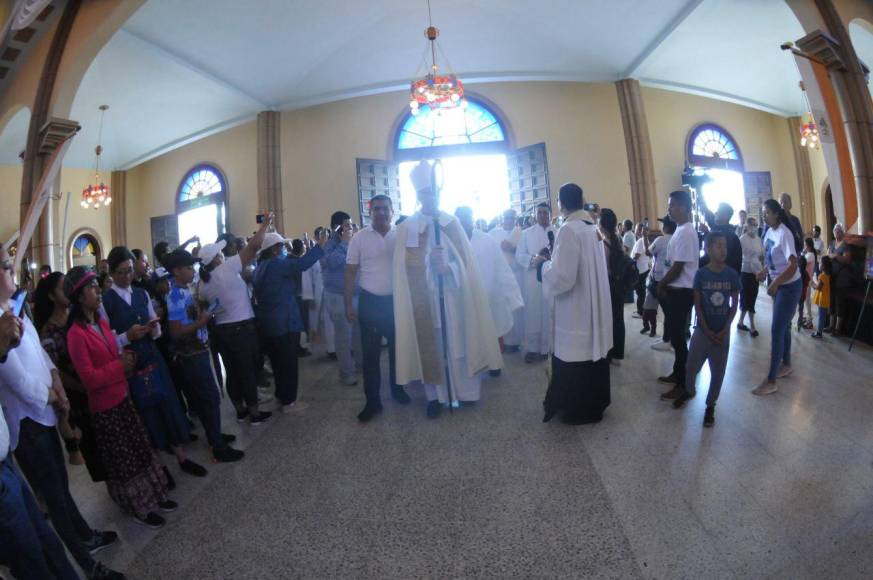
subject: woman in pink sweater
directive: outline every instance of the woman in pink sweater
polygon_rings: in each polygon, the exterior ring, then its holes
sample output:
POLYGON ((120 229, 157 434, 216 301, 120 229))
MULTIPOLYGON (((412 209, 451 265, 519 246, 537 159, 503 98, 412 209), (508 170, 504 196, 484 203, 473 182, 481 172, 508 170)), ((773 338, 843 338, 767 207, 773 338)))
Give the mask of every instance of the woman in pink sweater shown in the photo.
MULTIPOLYGON (((125 373, 135 365, 132 353, 124 352, 120 358, 117 337, 99 315, 101 296, 95 272, 83 267, 75 267, 66 274, 65 289, 71 305, 67 343, 70 359, 86 391, 99 451, 107 473, 107 486, 112 499, 139 523, 152 528, 159 528, 166 522, 156 511, 172 512, 179 506, 167 497, 168 481, 152 450, 142 423, 128 395, 128 384, 125 373)), ((128 331, 127 338, 133 340, 146 334, 150 329, 146 326, 137 326, 128 331)))

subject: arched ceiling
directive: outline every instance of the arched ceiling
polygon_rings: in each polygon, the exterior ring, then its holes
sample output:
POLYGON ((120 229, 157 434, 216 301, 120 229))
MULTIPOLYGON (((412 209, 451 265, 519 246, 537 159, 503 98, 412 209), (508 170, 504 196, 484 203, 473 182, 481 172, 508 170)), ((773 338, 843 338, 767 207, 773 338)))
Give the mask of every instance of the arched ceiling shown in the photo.
MULTIPOLYGON (((294 108, 377 92, 403 89, 420 68, 425 47, 426 5, 424 0, 353 1, 349 0, 148 0, 98 54, 82 82, 70 115, 83 126, 67 157, 66 165, 87 167, 93 163, 100 104, 109 104, 103 141, 105 151, 102 167, 124 169, 217 130, 250 120, 261 110, 294 108)), ((567 80, 609 82, 628 77, 640 78, 646 84, 712 96, 781 114, 797 114, 802 103, 796 86, 799 78, 791 58, 778 48, 782 42, 803 37, 804 31, 783 0, 432 0, 434 23, 441 31, 440 43, 455 72, 469 84, 486 80, 567 80)), ((398 94, 398 111, 406 104, 398 94)))
MULTIPOLYGON (((873 67, 873 23, 858 19, 849 23, 849 32, 852 43, 860 60, 865 63, 868 67, 873 67)), ((868 87, 871 93, 871 98, 873 98, 873 75, 868 76, 868 87)))
POLYGON ((0 164, 5 165, 17 165, 21 163, 20 153, 25 149, 26 140, 30 122, 31 114, 30 110, 26 107, 22 107, 10 117, 5 126, 0 127, 0 164))

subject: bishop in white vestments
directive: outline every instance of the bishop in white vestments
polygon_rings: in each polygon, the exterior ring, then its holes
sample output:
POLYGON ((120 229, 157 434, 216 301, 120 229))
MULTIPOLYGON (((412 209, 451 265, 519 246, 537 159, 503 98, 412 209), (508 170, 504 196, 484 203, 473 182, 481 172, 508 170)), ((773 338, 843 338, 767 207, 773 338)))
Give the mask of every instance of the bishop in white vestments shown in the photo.
POLYGON ((502 358, 488 300, 470 243, 456 218, 438 210, 439 196, 433 185, 431 165, 423 161, 412 170, 411 177, 421 207, 419 211, 398 226, 393 264, 394 276, 394 303, 396 338, 396 378, 398 384, 423 383, 428 401, 427 415, 432 419, 440 415, 443 404, 450 402, 446 383, 442 326, 438 288, 439 276, 443 282, 445 304, 448 370, 451 387, 451 401, 474 402, 480 398, 482 372, 502 368, 502 358), (440 245, 436 244, 435 225, 440 228, 440 245))
MULTIPOLYGON (((522 230, 517 223, 517 215, 515 210, 509 209, 502 214, 502 223, 488 233, 498 244, 519 288, 523 286, 523 271, 515 259, 516 249, 521 238, 522 230)), ((504 348, 508 352, 516 352, 520 350, 524 335, 524 311, 523 306, 513 312, 513 325, 509 331, 501 335, 504 348)))
POLYGON ((524 338, 525 362, 529 363, 547 357, 552 345, 551 338, 552 312, 551 301, 544 299, 542 283, 537 279, 538 266, 543 260, 543 250, 550 247, 549 233, 555 234, 550 223, 551 214, 548 204, 542 203, 536 208, 536 223, 523 231, 516 250, 516 261, 523 271, 523 282, 522 289, 524 301, 524 338))
POLYGON ((545 291, 555 302, 555 345, 551 368, 551 378, 544 404, 544 422, 561 412, 563 421, 570 424, 596 423, 602 419, 604 410, 610 403, 610 366, 605 356, 613 344, 610 289, 606 261, 597 229, 583 209, 583 192, 578 185, 570 183, 562 186, 559 192, 559 200, 565 220, 558 232, 552 259, 543 265, 542 281, 545 291))

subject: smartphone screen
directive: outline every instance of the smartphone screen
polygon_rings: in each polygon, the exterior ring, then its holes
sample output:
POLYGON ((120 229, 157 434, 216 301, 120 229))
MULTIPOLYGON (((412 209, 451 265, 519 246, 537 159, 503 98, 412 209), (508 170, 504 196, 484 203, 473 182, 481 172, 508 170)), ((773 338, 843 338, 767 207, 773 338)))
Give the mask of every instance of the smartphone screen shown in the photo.
POLYGON ((22 317, 23 313, 23 307, 26 300, 27 295, 27 291, 19 289, 12 297, 13 302, 12 311, 14 315, 18 317, 22 317))
POLYGON ((257 224, 261 224, 264 222, 265 218, 265 214, 257 214, 256 217, 256 222, 257 224))

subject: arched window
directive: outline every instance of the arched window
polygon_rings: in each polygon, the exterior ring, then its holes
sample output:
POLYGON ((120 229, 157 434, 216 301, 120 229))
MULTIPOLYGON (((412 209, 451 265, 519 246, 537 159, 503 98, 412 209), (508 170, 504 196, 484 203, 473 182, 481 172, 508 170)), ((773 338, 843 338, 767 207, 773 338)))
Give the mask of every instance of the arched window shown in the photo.
POLYGON ((209 165, 199 165, 190 170, 180 183, 176 199, 176 211, 178 218, 178 232, 180 241, 185 241, 196 235, 204 244, 213 242, 218 236, 226 231, 226 216, 227 184, 219 168, 209 165))
POLYGON ((435 159, 447 156, 472 155, 495 153, 505 153, 507 149, 507 139, 504 127, 498 116, 482 103, 472 99, 467 99, 466 106, 449 109, 434 110, 427 106, 420 107, 418 114, 408 113, 398 129, 395 142, 395 160, 402 161, 425 159, 435 159))
POLYGON ((78 266, 87 266, 96 268, 102 258, 100 245, 94 234, 84 231, 75 232, 71 239, 69 249, 69 258, 71 267, 78 266))
POLYGON ((735 141, 725 129, 714 124, 701 124, 694 128, 689 136, 687 144, 687 159, 690 166, 695 167, 726 169, 736 171, 743 171, 742 155, 735 141))

